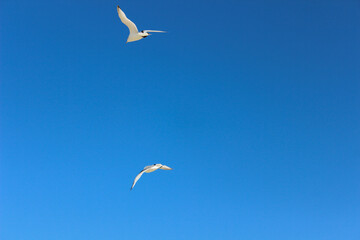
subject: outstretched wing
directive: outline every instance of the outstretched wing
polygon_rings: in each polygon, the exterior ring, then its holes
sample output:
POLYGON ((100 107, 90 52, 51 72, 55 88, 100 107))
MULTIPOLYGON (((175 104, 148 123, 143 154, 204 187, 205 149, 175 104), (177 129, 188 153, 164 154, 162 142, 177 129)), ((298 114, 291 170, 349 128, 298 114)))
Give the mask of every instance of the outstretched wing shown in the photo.
POLYGON ((166 33, 166 31, 154 30, 145 30, 142 32, 157 32, 166 33))
POLYGON ((138 30, 136 26, 132 21, 127 18, 125 14, 118 5, 117 8, 117 10, 119 17, 124 24, 129 28, 130 32, 130 34, 138 33, 138 30))
POLYGON ((162 165, 160 168, 160 169, 165 170, 173 170, 173 169, 165 165, 162 165))
POLYGON ((143 170, 135 177, 134 181, 130 190, 132 190, 136 183, 140 178, 145 171, 145 169, 143 170))

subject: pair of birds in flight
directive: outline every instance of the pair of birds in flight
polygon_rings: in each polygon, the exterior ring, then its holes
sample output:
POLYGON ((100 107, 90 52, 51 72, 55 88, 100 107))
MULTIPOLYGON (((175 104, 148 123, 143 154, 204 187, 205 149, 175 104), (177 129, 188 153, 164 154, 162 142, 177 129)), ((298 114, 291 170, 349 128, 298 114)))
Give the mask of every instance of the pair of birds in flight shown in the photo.
MULTIPOLYGON (((149 32, 163 32, 165 31, 153 30, 144 30, 139 32, 135 24, 130 20, 129 20, 119 6, 117 6, 117 10, 119 17, 124 24, 129 28, 130 32, 129 36, 128 37, 127 42, 130 42, 137 41, 146 37, 150 35, 149 32)), ((152 164, 154 165, 147 166, 136 176, 134 180, 130 190, 132 190, 137 182, 143 174, 144 173, 149 173, 155 171, 159 169, 166 170, 172 170, 172 168, 168 167, 168 166, 160 164, 152 164)))
POLYGON ((117 7, 117 10, 120 20, 129 28, 130 32, 128 37, 127 42, 131 42, 140 40, 149 36, 150 35, 149 32, 160 32, 164 33, 166 31, 152 30, 144 30, 139 32, 136 26, 132 21, 127 18, 125 14, 118 5, 117 7))
MULTIPOLYGON (((153 30, 144 30, 139 32, 135 24, 130 20, 129 20, 119 6, 117 6, 117 10, 119 17, 124 24, 129 28, 130 32, 129 36, 128 37, 127 42, 131 42, 140 40, 150 35, 149 32, 163 32, 165 31, 153 30)), ((152 164, 154 165, 147 166, 136 176, 134 180, 130 190, 132 190, 137 182, 143 174, 144 173, 150 173, 159 169, 166 170, 171 170, 173 169, 165 165, 159 164, 152 164)))

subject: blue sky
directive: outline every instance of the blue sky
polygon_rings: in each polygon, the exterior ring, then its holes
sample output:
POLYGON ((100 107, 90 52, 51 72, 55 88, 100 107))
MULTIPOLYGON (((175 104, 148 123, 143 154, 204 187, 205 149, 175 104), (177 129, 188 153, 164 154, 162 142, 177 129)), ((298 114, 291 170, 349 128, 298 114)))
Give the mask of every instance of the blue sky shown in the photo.
POLYGON ((278 239, 354 240, 360 238, 360 27, 360 1, 261 1, 257 0, 209 1, 144 1, 44 1, 4 0, 0 4, 0 237, 5 240, 116 239, 278 239), (116 10, 118 4, 140 29, 168 30, 167 34, 155 34, 141 41, 125 44, 128 31, 118 18, 116 10), (145 165, 161 163, 174 167, 174 171, 159 171, 143 175, 132 192, 128 190, 137 174, 145 165))

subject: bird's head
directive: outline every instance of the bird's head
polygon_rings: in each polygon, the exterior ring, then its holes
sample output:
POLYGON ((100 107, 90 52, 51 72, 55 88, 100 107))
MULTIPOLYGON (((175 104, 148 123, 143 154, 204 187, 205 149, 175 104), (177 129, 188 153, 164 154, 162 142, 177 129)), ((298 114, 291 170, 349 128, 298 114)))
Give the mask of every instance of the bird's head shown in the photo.
POLYGON ((147 32, 142 31, 138 33, 144 38, 149 37, 147 36, 152 35, 147 32))

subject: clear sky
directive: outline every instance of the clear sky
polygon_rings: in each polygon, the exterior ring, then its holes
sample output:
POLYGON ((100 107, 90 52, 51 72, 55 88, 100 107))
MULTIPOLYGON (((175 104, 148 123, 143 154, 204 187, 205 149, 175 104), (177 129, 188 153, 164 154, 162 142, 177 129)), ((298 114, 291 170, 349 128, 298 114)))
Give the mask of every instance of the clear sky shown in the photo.
POLYGON ((0 239, 5 240, 86 240, 159 239, 170 240, 197 239, 352 240, 360 239, 360 3, 356 0, 297 0, 291 1, 245 0, 207 0, 171 1, 165 0, 89 1, 1 0, 0 8, 0 239), (140 29, 168 30, 167 34, 155 34, 141 41, 125 44, 129 30, 118 19, 116 8, 118 4, 140 29), (144 166, 160 162, 174 168, 173 172, 159 170, 142 176, 133 191, 128 191, 135 176, 144 166))

